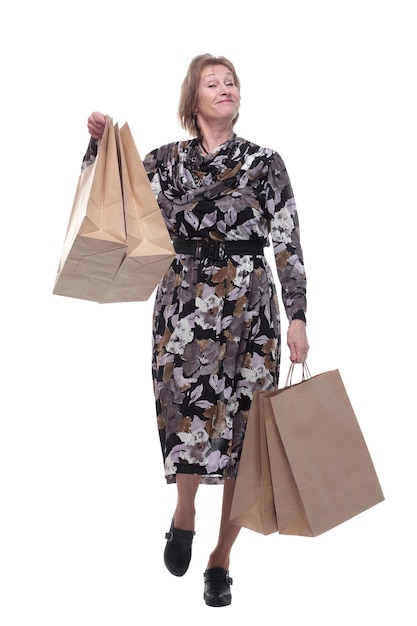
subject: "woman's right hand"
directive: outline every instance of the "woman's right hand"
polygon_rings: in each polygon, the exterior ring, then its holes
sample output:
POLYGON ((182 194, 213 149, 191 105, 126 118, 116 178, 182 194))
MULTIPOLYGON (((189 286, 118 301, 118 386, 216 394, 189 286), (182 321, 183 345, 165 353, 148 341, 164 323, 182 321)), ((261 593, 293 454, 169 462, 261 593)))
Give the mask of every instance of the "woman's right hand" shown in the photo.
POLYGON ((99 112, 94 112, 89 116, 87 124, 88 130, 91 136, 96 139, 100 139, 102 137, 106 123, 107 116, 99 112))

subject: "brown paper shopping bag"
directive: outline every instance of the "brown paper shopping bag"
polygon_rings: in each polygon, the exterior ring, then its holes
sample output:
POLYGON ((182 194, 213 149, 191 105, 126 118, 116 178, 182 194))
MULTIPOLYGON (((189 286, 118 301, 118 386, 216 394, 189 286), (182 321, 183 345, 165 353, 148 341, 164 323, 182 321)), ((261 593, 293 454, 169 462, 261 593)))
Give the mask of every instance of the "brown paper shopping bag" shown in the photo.
POLYGON ((265 392, 255 392, 249 416, 230 517, 232 523, 266 534, 276 531, 286 535, 316 536, 336 526, 382 501, 384 497, 369 452, 338 370, 305 379, 296 385, 288 384, 282 389, 265 392))
POLYGON ((292 471, 275 419, 272 407, 274 399, 278 392, 276 391, 269 394, 262 394, 260 398, 260 410, 262 414, 265 431, 265 437, 267 444, 267 454, 274 505, 274 512, 278 532, 282 534, 293 534, 307 536, 313 536, 308 524, 297 484, 294 479, 292 471), (287 532, 291 527, 291 533, 287 532))
POLYGON ((265 420, 275 507, 279 533, 286 534, 316 536, 342 523, 384 500, 380 484, 364 438, 338 370, 334 370, 304 379, 298 384, 286 386, 264 402, 270 403, 274 420, 269 409, 265 413, 265 420))
POLYGON ((266 535, 278 531, 274 501, 271 472, 270 468, 262 403, 264 397, 275 393, 274 391, 268 392, 255 391, 250 408, 245 436, 234 493, 230 517, 230 521, 235 524, 266 535))
POLYGON ((174 249, 168 231, 128 125, 126 122, 120 130, 115 127, 120 159, 120 169, 123 193, 123 203, 126 223, 127 249, 125 257, 101 302, 115 302, 144 301, 149 298, 171 263, 175 255, 174 249))
POLYGON ((103 136, 99 143, 97 157, 94 163, 87 167, 80 175, 53 291, 54 294, 100 302, 110 282, 115 276, 127 249, 125 222, 117 150, 112 120, 108 119, 103 136))

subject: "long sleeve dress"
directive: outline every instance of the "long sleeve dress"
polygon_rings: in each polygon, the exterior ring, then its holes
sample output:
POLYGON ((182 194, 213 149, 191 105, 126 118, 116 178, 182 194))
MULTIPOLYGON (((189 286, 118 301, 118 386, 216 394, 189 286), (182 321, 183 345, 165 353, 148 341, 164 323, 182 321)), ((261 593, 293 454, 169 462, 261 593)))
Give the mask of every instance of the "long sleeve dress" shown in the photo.
MULTIPOLYGON (((210 257, 200 259, 179 252, 157 288, 153 320, 153 357, 152 366, 158 426, 167 483, 175 482, 177 473, 200 474, 202 483, 216 484, 237 476, 247 419, 254 390, 268 390, 278 386, 280 359, 280 317, 276 288, 271 270, 264 255, 231 255, 218 261, 210 257)), ((290 182, 283 160, 275 150, 263 148, 240 137, 235 136, 206 156, 201 155, 196 139, 168 144, 150 152, 144 159, 144 164, 171 237, 183 239, 213 239, 219 241, 241 241, 254 240, 266 246, 272 242, 285 312, 289 321, 296 318, 305 320, 306 302, 306 283, 296 207, 290 182)))

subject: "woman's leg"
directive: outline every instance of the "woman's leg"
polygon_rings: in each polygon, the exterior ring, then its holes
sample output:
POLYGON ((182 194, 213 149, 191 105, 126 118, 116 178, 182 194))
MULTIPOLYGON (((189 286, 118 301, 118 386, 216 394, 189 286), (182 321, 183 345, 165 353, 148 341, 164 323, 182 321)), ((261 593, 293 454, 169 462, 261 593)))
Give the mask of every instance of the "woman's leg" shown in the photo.
POLYGON ((235 483, 235 479, 225 479, 224 486, 222 512, 218 540, 216 547, 211 554, 207 565, 207 569, 215 567, 219 567, 228 570, 231 550, 236 539, 240 531, 241 527, 233 524, 229 522, 230 515, 235 483))
POLYGON ((167 568, 174 576, 183 576, 188 569, 191 558, 194 533, 194 527, 195 507, 194 503, 196 494, 201 478, 197 475, 187 475, 179 474, 177 477, 177 504, 170 530, 166 535, 167 542, 164 551, 164 561, 167 568))
POLYGON ((195 510, 195 498, 200 482, 200 476, 193 474, 185 474, 177 473, 176 477, 177 491, 177 504, 174 517, 174 527, 184 530, 194 530, 195 510))

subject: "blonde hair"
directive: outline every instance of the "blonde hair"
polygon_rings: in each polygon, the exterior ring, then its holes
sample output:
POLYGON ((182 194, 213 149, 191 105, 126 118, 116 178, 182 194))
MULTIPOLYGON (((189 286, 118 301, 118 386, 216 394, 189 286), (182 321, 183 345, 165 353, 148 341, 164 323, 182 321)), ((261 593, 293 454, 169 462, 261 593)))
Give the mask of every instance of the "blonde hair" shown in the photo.
MULTIPOLYGON (((191 61, 186 75, 182 84, 178 112, 178 117, 182 127, 192 135, 201 139, 201 134, 194 112, 197 105, 199 84, 200 84, 201 73, 204 68, 211 65, 223 65, 232 73, 236 87, 240 93, 240 82, 233 64, 226 58, 222 56, 214 56, 210 54, 203 54, 195 57, 191 61)), ((238 113, 231 123, 234 125, 239 117, 238 113)))

